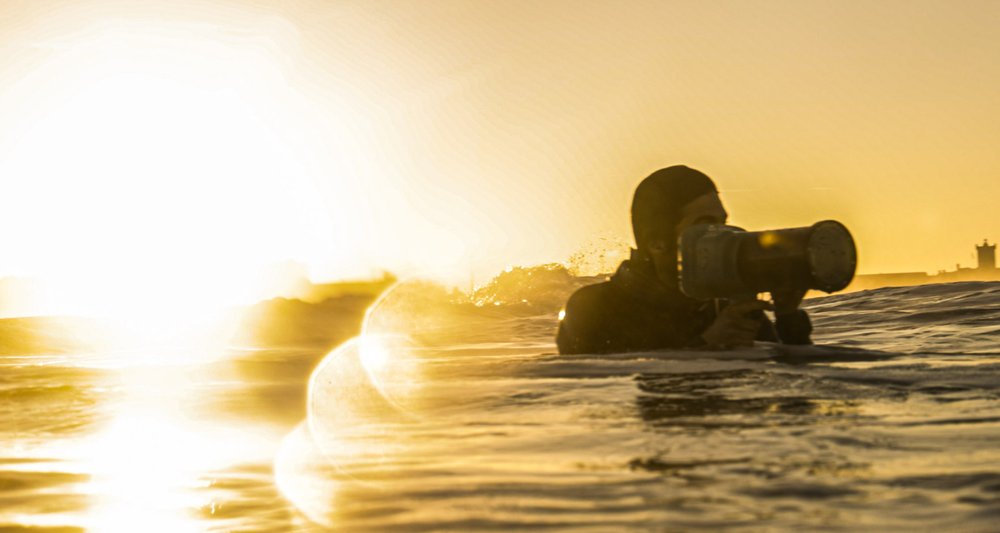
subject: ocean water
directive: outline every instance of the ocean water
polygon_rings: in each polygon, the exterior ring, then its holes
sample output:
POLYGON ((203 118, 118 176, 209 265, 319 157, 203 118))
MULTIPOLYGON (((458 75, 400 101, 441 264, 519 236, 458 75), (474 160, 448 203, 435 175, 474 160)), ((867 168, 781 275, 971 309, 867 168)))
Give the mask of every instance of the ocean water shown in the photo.
MULTIPOLYGON (((538 287, 509 301, 496 294, 474 304, 455 304, 420 283, 399 284, 367 311, 362 334, 333 348, 306 343, 201 347, 163 345, 108 351, 7 353, 0 362, 0 531, 502 531, 530 529, 700 531, 997 531, 1000 513, 1000 283, 968 282, 869 291, 807 300, 818 346, 797 348, 760 344, 752 349, 724 352, 679 351, 601 356, 558 356, 553 343, 557 307, 573 284, 538 287)), ((360 318, 331 316, 310 323, 337 329, 360 318)))

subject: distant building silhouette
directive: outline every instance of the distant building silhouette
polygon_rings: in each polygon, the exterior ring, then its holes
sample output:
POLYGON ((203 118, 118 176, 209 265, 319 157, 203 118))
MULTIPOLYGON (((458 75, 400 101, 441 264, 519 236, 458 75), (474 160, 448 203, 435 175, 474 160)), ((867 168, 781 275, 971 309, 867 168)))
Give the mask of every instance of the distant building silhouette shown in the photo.
POLYGON ((978 262, 976 268, 964 268, 957 264, 954 271, 940 271, 936 274, 930 275, 924 272, 915 272, 857 275, 846 291, 853 291, 895 286, 908 286, 935 283, 945 283, 963 281, 1000 281, 1000 270, 996 266, 996 244, 989 244, 985 239, 982 245, 976 245, 978 262))
POLYGON ((987 240, 985 238, 983 244, 976 246, 978 258, 978 269, 983 270, 996 270, 996 257, 995 253, 996 245, 989 245, 987 240))

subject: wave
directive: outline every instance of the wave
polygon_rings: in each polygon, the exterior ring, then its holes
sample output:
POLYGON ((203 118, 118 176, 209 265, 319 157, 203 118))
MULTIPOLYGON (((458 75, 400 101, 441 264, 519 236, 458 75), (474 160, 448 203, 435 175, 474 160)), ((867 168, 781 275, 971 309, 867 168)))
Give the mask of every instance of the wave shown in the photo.
POLYGON ((602 281, 607 277, 603 275, 593 276, 574 276, 566 266, 556 263, 536 266, 511 268, 493 278, 490 282, 475 291, 470 297, 476 305, 513 306, 533 308, 539 311, 558 311, 572 292, 583 286, 602 281))
POLYGON ((815 341, 909 353, 997 354, 1000 332, 1000 282, 957 282, 907 287, 891 287, 830 296, 807 300, 804 306, 813 318, 815 341))

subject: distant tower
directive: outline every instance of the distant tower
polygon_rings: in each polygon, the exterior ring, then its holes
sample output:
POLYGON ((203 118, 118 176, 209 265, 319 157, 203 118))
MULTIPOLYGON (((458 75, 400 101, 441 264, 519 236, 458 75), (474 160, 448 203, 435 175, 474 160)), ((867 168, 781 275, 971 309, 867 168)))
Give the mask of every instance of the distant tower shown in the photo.
POLYGON ((996 244, 990 246, 985 238, 983 244, 976 247, 978 254, 978 269, 983 270, 991 270, 996 269, 996 256, 995 254, 996 244))

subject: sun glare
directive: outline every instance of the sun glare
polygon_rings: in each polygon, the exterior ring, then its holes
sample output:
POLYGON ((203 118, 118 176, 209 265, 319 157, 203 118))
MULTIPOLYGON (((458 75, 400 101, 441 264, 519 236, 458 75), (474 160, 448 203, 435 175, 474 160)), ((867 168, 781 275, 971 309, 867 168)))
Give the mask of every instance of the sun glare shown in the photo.
POLYGON ((277 260, 293 258, 305 248, 304 229, 317 219, 307 176, 285 134, 297 126, 294 97, 283 82, 280 60, 268 49, 180 32, 126 25, 99 28, 60 45, 59 52, 35 76, 48 78, 49 91, 36 96, 37 106, 14 149, 0 158, 0 173, 19 178, 10 186, 32 205, 9 206, 3 220, 18 223, 20 248, 32 250, 30 263, 18 267, 44 279, 52 289, 48 312, 109 316, 143 317, 153 322, 183 321, 263 297, 262 273, 277 260))

